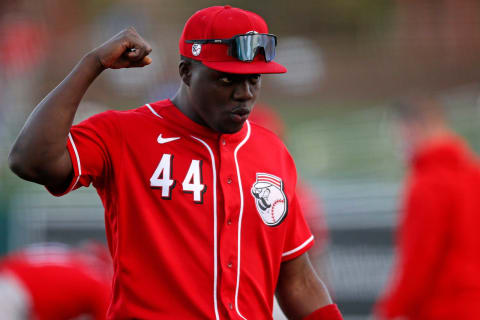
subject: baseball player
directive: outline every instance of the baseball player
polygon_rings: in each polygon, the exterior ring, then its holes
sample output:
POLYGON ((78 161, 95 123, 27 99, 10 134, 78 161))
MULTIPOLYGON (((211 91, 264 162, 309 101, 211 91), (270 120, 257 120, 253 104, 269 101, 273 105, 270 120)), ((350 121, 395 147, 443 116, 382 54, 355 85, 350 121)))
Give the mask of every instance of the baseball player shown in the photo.
POLYGON ((67 320, 82 316, 90 316, 90 319, 101 320, 106 319, 106 311, 109 305, 111 293, 112 264, 106 248, 102 245, 90 242, 87 246, 80 248, 72 248, 58 244, 46 244, 34 245, 19 251, 11 253, 0 261, 0 314, 2 319, 17 320, 35 319, 40 320, 67 320))
POLYGON ((85 92, 97 76, 106 69, 142 67, 153 62, 148 56, 152 48, 132 28, 122 31, 104 44, 85 55, 66 79, 37 106, 20 133, 10 153, 10 166, 20 177, 43 184, 55 195, 61 195, 79 187, 94 184, 104 204, 107 237, 114 262, 113 296, 108 313, 110 319, 271 319, 274 292, 287 316, 297 319, 341 319, 340 313, 311 267, 306 251, 313 245, 313 238, 303 218, 295 192, 296 172, 293 160, 280 140, 270 131, 249 123, 247 119, 261 87, 261 74, 286 72, 285 68, 274 61, 277 37, 269 33, 265 21, 255 13, 228 6, 216 6, 197 11, 186 23, 179 41, 180 60, 179 65, 180 87, 174 98, 147 104, 129 111, 109 111, 98 114, 72 127, 75 112, 85 92))

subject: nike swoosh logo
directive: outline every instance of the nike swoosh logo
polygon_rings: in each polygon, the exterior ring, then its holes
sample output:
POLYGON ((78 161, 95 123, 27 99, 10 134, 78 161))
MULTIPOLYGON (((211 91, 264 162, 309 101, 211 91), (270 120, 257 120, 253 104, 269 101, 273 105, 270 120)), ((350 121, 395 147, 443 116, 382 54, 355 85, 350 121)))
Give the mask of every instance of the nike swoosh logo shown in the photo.
POLYGON ((157 141, 158 143, 162 144, 174 141, 180 139, 180 137, 163 138, 161 132, 158 136, 157 141))
POLYGON ((180 139, 180 137, 176 137, 164 138, 163 139, 162 134, 160 134, 157 139, 157 142, 160 144, 162 144, 174 141, 180 139))

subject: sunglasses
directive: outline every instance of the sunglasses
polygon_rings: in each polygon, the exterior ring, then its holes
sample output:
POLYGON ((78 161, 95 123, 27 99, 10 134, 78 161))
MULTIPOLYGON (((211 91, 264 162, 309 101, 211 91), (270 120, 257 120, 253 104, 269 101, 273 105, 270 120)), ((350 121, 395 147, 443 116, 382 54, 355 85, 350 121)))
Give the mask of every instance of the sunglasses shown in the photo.
POLYGON ((251 62, 259 52, 263 51, 266 63, 273 60, 275 56, 275 50, 277 43, 277 37, 272 34, 248 33, 237 35, 229 39, 210 39, 190 40, 186 40, 185 43, 204 44, 227 44, 229 47, 229 55, 234 57, 241 61, 247 62, 251 62))

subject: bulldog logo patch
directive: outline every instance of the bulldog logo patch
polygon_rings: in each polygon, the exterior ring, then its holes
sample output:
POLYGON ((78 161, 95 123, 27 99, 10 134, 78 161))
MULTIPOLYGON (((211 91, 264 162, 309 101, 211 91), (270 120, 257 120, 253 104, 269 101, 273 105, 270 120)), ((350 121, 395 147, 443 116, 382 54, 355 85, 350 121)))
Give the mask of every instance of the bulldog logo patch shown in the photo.
POLYGON ((251 192, 254 198, 257 210, 264 223, 269 226, 274 226, 280 224, 286 216, 288 210, 287 199, 283 190, 283 182, 280 178, 270 174, 264 173, 256 173, 256 182, 252 185, 251 192))

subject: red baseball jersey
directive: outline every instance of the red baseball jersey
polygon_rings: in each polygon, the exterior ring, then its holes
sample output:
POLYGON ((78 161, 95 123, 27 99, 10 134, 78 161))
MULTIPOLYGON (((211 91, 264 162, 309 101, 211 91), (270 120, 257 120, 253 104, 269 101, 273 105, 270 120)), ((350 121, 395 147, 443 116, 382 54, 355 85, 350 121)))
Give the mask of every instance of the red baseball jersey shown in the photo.
POLYGON ((72 319, 82 315, 89 315, 96 320, 105 320, 111 296, 111 285, 112 267, 110 261, 98 258, 93 255, 88 255, 58 246, 39 246, 30 248, 11 255, 1 261, 0 266, 2 272, 6 270, 14 274, 23 285, 32 303, 33 318, 39 320, 63 320, 72 319))
POLYGON ((108 111, 94 116, 71 128, 68 144, 75 174, 67 191, 93 183, 104 204, 107 237, 114 262, 113 298, 109 311, 109 319, 160 319, 174 317, 181 319, 271 319, 273 299, 281 262, 301 255, 313 245, 313 237, 304 220, 295 191, 297 175, 293 160, 282 142, 270 131, 247 122, 239 132, 232 134, 220 134, 194 122, 181 113, 168 99, 128 111, 108 111))

